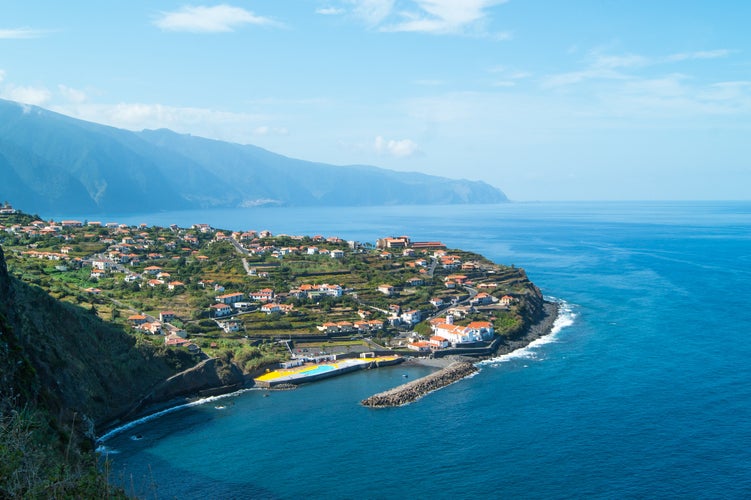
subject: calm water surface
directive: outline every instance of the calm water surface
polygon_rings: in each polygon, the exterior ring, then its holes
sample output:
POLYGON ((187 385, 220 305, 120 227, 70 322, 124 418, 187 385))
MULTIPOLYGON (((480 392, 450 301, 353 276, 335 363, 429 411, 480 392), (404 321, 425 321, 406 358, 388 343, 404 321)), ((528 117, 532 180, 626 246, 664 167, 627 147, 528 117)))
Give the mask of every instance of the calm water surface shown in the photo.
POLYGON ((542 203, 483 206, 400 207, 344 209, 266 209, 168 213, 116 218, 116 222, 184 226, 200 222, 227 229, 267 229, 277 234, 319 234, 372 242, 381 236, 408 234, 416 240, 442 240, 446 245, 479 252, 498 262, 523 267, 546 295, 564 300, 568 310, 557 334, 527 349, 482 365, 480 373, 402 408, 375 410, 358 406, 359 399, 426 372, 426 368, 395 367, 357 373, 312 384, 287 392, 252 391, 176 411, 130 428, 103 441, 112 462, 112 479, 138 495, 162 498, 402 498, 514 498, 746 498, 751 496, 751 312, 751 203, 542 203))

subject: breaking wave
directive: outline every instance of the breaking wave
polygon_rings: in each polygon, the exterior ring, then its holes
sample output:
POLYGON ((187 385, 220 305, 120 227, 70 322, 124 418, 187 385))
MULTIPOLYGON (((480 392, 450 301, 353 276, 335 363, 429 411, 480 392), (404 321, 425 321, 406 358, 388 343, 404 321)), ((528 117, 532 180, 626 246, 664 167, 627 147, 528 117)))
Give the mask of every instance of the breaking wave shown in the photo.
POLYGON ((242 389, 242 390, 226 394, 208 397, 171 407, 129 422, 113 429, 109 431, 97 439, 97 443, 100 445, 96 450, 108 453, 114 452, 101 444, 115 436, 120 434, 141 424, 154 420, 163 416, 183 409, 202 405, 235 396, 250 389, 242 389))
POLYGON ((535 360, 539 359, 538 352, 538 348, 546 344, 552 343, 557 341, 557 335, 564 329, 573 325, 577 315, 574 311, 572 305, 564 300, 553 297, 547 297, 558 304, 558 314, 553 323, 550 333, 533 341, 525 347, 518 349, 506 354, 480 362, 477 366, 491 366, 507 362, 514 360, 525 359, 535 360))

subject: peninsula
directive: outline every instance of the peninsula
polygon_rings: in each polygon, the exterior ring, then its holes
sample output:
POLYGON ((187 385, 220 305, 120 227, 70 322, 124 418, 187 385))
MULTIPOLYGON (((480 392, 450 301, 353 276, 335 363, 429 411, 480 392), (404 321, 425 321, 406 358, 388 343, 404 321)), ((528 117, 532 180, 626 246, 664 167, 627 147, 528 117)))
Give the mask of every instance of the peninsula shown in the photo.
MULTIPOLYGON (((68 437, 58 447, 43 452, 69 456, 73 448, 84 457, 101 429, 133 418, 158 405, 171 405, 179 398, 229 392, 265 380, 269 387, 277 385, 270 373, 281 367, 299 368, 305 376, 290 376, 288 386, 357 367, 386 365, 420 357, 431 364, 461 356, 478 359, 509 352, 550 331, 556 311, 520 268, 493 263, 479 254, 448 247, 439 241, 413 241, 409 236, 386 236, 374 242, 345 241, 336 236, 276 235, 264 230, 231 231, 198 222, 188 227, 131 226, 111 221, 48 220, 21 212, 7 203, 0 206, 0 412, 3 426, 33 429, 25 436, 33 442, 46 442, 39 432, 68 437), (32 426, 27 419, 50 422, 51 429, 32 426), (335 361, 334 369, 310 366, 335 361)), ((436 386, 423 384, 414 394, 422 395, 436 386)))

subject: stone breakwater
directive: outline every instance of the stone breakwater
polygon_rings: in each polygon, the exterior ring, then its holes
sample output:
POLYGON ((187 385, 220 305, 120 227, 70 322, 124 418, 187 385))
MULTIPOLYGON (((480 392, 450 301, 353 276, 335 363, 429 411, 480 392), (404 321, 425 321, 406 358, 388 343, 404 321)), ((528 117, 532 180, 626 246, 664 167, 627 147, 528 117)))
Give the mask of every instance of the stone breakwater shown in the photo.
POLYGON ((392 407, 401 406, 412 402, 431 392, 446 386, 479 371, 472 362, 458 361, 452 363, 439 371, 384 392, 373 395, 361 401, 362 405, 370 407, 392 407))

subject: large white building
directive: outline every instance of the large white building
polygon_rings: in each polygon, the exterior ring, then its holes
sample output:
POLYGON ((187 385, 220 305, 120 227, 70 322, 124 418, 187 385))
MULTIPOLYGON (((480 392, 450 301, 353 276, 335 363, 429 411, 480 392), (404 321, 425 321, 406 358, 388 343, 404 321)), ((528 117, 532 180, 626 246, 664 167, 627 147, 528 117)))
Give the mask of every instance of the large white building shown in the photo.
POLYGON ((494 328, 490 322, 480 321, 475 321, 466 326, 462 326, 446 323, 440 323, 434 326, 434 335, 444 338, 454 346, 488 340, 492 339, 494 332, 494 328))

